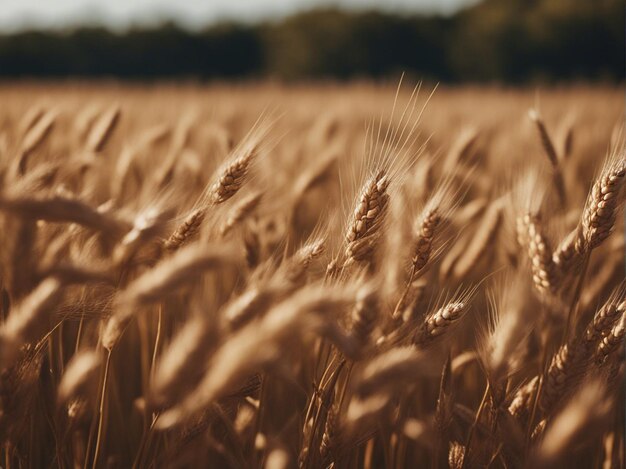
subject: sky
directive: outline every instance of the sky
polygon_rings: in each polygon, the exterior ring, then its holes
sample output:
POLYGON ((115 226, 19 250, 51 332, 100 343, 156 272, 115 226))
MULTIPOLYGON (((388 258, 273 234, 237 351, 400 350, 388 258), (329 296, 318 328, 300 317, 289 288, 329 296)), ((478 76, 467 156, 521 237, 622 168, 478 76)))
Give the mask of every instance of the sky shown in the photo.
POLYGON ((478 0, 172 0, 0 0, 0 33, 30 28, 63 28, 83 24, 97 24, 119 29, 138 24, 148 25, 159 23, 165 20, 172 20, 190 28, 197 28, 221 20, 234 20, 250 22, 276 18, 298 11, 329 5, 352 9, 367 9, 374 8, 393 12, 449 14, 468 4, 474 3, 478 0))

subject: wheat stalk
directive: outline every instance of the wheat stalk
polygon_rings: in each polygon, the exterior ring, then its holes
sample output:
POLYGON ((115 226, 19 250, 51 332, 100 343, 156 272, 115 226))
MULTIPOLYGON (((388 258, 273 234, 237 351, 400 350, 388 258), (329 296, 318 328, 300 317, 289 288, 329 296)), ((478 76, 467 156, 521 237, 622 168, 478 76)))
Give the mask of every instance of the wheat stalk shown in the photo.
POLYGON ((103 113, 93 126, 87 138, 86 145, 86 149, 94 153, 98 153, 103 151, 107 143, 110 139, 121 117, 121 109, 118 107, 114 107, 103 113))
POLYGON ((562 173, 559 162, 559 158, 543 120, 536 110, 530 110, 529 115, 530 119, 535 123, 544 151, 551 164, 553 173, 553 180, 562 206, 566 206, 566 191, 562 173))
POLYGON ((219 230, 222 237, 226 236, 234 227, 240 223, 253 212, 255 211, 261 201, 262 195, 261 191, 249 195, 240 201, 236 206, 232 208, 226 220, 219 230))

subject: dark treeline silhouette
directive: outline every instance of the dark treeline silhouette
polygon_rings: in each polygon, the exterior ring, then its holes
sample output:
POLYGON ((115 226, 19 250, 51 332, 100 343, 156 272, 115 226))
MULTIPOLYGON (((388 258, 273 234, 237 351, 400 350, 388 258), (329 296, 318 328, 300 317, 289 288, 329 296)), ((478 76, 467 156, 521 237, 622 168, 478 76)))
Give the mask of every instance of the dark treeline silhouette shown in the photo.
POLYGON ((248 26, 233 24, 222 24, 194 33, 169 23, 155 28, 131 29, 123 33, 115 33, 102 28, 87 27, 68 31, 29 31, 0 36, 0 77, 114 77, 143 79, 177 77, 208 79, 217 78, 275 77, 280 79, 382 77, 404 70, 425 78, 447 82, 470 81, 476 82, 495 81, 522 83, 531 81, 600 80, 622 81, 624 77, 624 7, 621 0, 487 0, 448 17, 428 16, 404 16, 372 12, 347 12, 331 9, 316 10, 292 16, 280 21, 248 26))

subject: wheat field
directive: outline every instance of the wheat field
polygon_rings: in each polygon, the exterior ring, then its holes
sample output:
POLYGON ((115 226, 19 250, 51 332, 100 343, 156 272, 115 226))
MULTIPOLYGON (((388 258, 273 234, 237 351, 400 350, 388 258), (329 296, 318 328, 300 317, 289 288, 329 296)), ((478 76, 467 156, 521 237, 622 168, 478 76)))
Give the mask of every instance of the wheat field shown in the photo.
POLYGON ((617 88, 579 86, 528 90, 417 85, 405 80, 398 86, 363 83, 285 86, 276 84, 225 85, 9 84, 0 85, 0 269, 1 278, 0 373, 0 466, 4 468, 231 467, 235 468, 572 467, 624 467, 624 339, 626 320, 623 207, 626 160, 623 134, 623 93, 617 88))

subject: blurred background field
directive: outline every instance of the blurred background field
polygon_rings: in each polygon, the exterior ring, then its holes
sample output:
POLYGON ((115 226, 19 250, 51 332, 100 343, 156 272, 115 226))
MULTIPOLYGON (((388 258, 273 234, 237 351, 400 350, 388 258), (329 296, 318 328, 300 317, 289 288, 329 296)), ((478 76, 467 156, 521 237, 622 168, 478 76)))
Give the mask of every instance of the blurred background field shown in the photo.
MULTIPOLYGON (((343 84, 218 83, 210 84, 139 84, 79 81, 46 84, 39 82, 26 81, 0 84, 0 101, 4 104, 0 117, 0 152, 8 155, 19 136, 19 122, 38 109, 55 112, 55 130, 49 137, 46 151, 54 157, 73 152, 76 141, 65 138, 76 131, 76 126, 115 104, 122 109, 122 124, 113 141, 113 154, 132 144, 133 135, 149 133, 156 128, 172 129, 184 122, 194 122, 196 144, 209 146, 196 148, 200 161, 208 157, 214 162, 226 157, 230 147, 226 146, 216 153, 211 141, 224 128, 228 133, 229 145, 240 141, 260 116, 269 113, 274 116, 272 139, 273 153, 282 153, 287 165, 298 164, 301 155, 314 159, 306 147, 306 141, 295 136, 309 135, 316 140, 320 131, 330 132, 329 143, 339 141, 340 152, 349 159, 364 157, 364 139, 366 128, 390 113, 397 83, 356 82, 343 84), (353 133, 360 138, 349 142, 341 137, 353 133)), ((420 102, 426 106, 413 152, 421 152, 422 144, 431 157, 441 159, 465 133, 479 132, 479 143, 485 154, 479 154, 478 159, 498 158, 497 168, 510 170, 518 164, 528 166, 529 157, 541 161, 541 146, 535 135, 536 130, 527 113, 530 108, 539 109, 552 136, 560 146, 567 133, 575 136, 573 145, 583 169, 597 169, 608 148, 611 135, 619 131, 624 113, 623 91, 618 85, 518 88, 491 86, 452 86, 423 83, 420 102)), ((398 98, 399 104, 408 102, 412 87, 404 86, 398 98)))
MULTIPOLYGON (((57 125, 79 120, 80 114, 93 114, 113 104, 122 106, 124 124, 119 131, 128 133, 158 125, 175 125, 182 116, 190 116, 201 126, 223 126, 233 133, 232 139, 239 140, 261 114, 270 112, 279 117, 277 125, 285 129, 274 133, 279 137, 277 144, 303 132, 309 132, 316 121, 349 123, 363 133, 366 127, 391 112, 397 80, 378 84, 364 81, 343 84, 321 83, 284 84, 276 83, 151 84, 136 84, 111 81, 77 81, 45 84, 37 81, 24 81, 0 84, 0 97, 3 107, 0 123, 9 132, 11 125, 36 108, 53 109, 59 113, 57 125)), ((541 150, 535 135, 535 129, 527 114, 530 108, 538 108, 555 139, 561 137, 564 131, 575 131, 607 141, 615 126, 619 127, 623 113, 623 89, 617 85, 580 85, 519 88, 499 86, 452 86, 427 82, 422 85, 420 102, 424 104, 432 92, 420 123, 421 143, 428 140, 427 146, 433 152, 443 152, 451 142, 451 138, 468 127, 479 130, 485 140, 501 138, 510 144, 510 150, 503 153, 502 158, 526 157, 520 149, 535 152, 541 150)), ((405 85, 398 96, 398 103, 407 103, 413 86, 405 85)), ((576 141, 577 150, 584 151, 584 141, 576 141)))
MULTIPOLYGON (((262 116, 271 120, 273 128, 268 136, 268 159, 258 169, 262 174, 261 181, 279 178, 333 154, 345 163, 342 184, 356 185, 355 169, 369 164, 366 138, 380 122, 400 128, 401 108, 411 101, 412 83, 401 86, 397 100, 399 108, 391 115, 399 78, 376 84, 370 81, 286 84, 282 83, 134 83, 114 81, 78 81, 56 82, 24 81, 0 84, 0 154, 10 157, 21 138, 21 122, 40 111, 54 115, 54 126, 35 158, 40 162, 80 155, 81 139, 96 117, 112 107, 121 109, 120 121, 108 144, 107 152, 113 160, 123 160, 122 156, 136 148, 151 153, 151 161, 158 163, 168 161, 170 138, 175 143, 174 135, 186 129, 188 139, 186 152, 180 155, 179 175, 183 180, 188 172, 194 175, 196 189, 201 190, 212 173, 262 116)), ((545 175, 550 169, 534 124, 527 114, 531 108, 539 111, 557 150, 575 158, 578 163, 570 175, 584 184, 572 183, 572 190, 583 200, 589 188, 589 175, 599 170, 605 156, 621 137, 624 112, 623 89, 617 85, 581 85, 524 87, 470 85, 458 86, 426 82, 420 85, 418 102, 423 114, 405 151, 414 158, 429 161, 428 165, 440 166, 456 147, 472 142, 468 165, 479 165, 484 176, 481 184, 494 185, 487 191, 504 192, 523 171, 535 166, 545 175)), ((289 191, 290 179, 286 176, 285 182, 272 184, 272 191, 289 191)), ((142 198, 154 197, 148 191, 142 198)))

